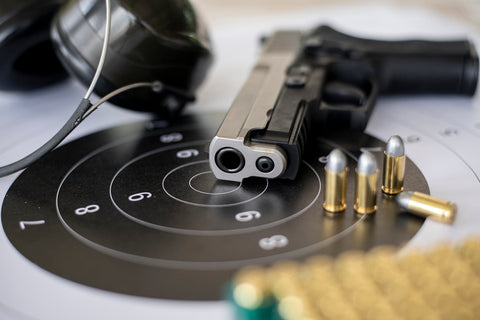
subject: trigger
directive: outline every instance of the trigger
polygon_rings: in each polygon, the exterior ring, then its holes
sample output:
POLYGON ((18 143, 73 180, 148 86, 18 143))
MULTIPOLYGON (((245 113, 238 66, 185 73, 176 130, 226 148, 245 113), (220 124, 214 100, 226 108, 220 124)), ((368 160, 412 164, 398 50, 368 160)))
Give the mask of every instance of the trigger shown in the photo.
POLYGON ((332 82, 327 82, 323 90, 323 101, 330 105, 335 106, 345 105, 362 106, 366 103, 367 96, 362 90, 355 86, 346 83, 335 81, 330 81, 332 82))

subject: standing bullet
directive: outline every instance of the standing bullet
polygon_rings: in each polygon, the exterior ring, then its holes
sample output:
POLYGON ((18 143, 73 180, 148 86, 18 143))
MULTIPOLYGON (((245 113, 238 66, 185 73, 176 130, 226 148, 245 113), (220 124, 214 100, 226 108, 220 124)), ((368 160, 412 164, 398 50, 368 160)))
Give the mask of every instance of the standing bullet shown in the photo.
POLYGON ((347 171, 348 172, 346 155, 338 149, 334 149, 328 156, 327 163, 325 167, 325 200, 323 206, 325 210, 333 213, 344 211, 346 207, 345 201, 346 197, 347 171))
POLYGON ((418 192, 404 191, 396 196, 396 200, 399 206, 409 212, 421 217, 428 218, 441 222, 451 224, 454 222, 457 212, 457 207, 455 203, 436 198, 429 195, 418 192))
POLYGON ((394 135, 388 140, 384 154, 384 159, 383 180, 382 189, 384 193, 393 195, 399 193, 403 191, 403 187, 405 171, 405 152, 404 145, 402 139, 398 135, 394 135))
POLYGON ((356 177, 355 200, 354 208, 357 213, 362 214, 370 214, 376 211, 377 208, 376 203, 376 197, 378 177, 378 168, 376 160, 373 154, 369 152, 363 152, 359 159, 356 171, 356 177))

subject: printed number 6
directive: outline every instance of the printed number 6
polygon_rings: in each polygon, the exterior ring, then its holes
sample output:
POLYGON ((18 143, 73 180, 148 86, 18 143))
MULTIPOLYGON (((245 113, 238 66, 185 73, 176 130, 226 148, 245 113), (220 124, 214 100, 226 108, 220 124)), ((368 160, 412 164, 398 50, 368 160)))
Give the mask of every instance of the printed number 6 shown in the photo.
POLYGON ((271 250, 277 248, 285 247, 288 243, 288 238, 283 235, 275 235, 268 238, 263 238, 259 241, 259 245, 262 249, 267 250, 271 250))
POLYGON ((97 212, 100 208, 98 205, 94 204, 81 208, 77 208, 75 211, 75 214, 80 216, 89 213, 97 212))
POLYGON ((240 222, 248 222, 253 220, 254 219, 258 219, 261 217, 261 213, 257 211, 248 211, 244 212, 238 213, 235 215, 235 219, 240 222))
POLYGON ((328 156, 322 156, 318 158, 318 161, 323 164, 326 164, 328 160, 328 156))
POLYGON ((182 150, 176 153, 177 158, 188 158, 192 157, 197 156, 199 155, 199 151, 195 149, 185 149, 187 150, 182 150))
POLYGON ((135 194, 129 196, 128 198, 130 202, 131 201, 134 202, 143 200, 143 199, 152 197, 152 194, 148 192, 143 192, 135 194))

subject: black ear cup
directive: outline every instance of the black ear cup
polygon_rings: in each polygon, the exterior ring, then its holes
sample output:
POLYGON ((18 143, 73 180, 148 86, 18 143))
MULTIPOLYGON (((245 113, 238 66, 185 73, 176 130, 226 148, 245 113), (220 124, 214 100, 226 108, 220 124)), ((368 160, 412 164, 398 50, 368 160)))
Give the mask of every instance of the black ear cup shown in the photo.
POLYGON ((39 88, 64 79, 67 75, 54 53, 50 38, 50 27, 52 18, 64 0, 19 0, 11 1, 1 0, 0 5, 0 90, 21 90, 39 88))
MULTIPOLYGON (((188 1, 178 0, 111 0, 112 22, 110 42, 104 67, 95 91, 100 97, 118 88, 132 83, 158 80, 167 86, 181 91, 191 96, 204 78, 212 59, 207 32, 188 1)), ((52 24, 52 37, 57 54, 67 69, 84 83, 88 85, 93 77, 100 56, 105 30, 105 0, 80 0, 68 2, 60 11, 52 24)), ((151 89, 136 89, 119 95, 110 101, 116 104, 130 109, 148 111, 167 115, 179 112, 187 100, 184 96, 167 89, 155 94, 151 89)))

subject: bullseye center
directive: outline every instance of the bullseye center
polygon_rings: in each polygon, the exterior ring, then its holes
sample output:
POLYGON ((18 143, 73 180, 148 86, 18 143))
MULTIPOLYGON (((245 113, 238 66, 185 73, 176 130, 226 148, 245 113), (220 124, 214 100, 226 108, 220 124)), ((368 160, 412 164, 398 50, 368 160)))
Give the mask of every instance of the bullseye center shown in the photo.
POLYGON ((242 183, 226 181, 219 180, 213 175, 212 171, 206 171, 197 174, 191 177, 189 181, 189 187, 198 192, 204 194, 214 195, 218 195, 230 193, 235 191, 239 189, 242 183))

